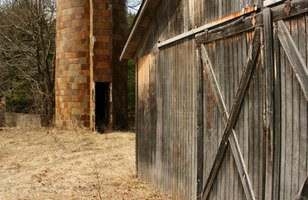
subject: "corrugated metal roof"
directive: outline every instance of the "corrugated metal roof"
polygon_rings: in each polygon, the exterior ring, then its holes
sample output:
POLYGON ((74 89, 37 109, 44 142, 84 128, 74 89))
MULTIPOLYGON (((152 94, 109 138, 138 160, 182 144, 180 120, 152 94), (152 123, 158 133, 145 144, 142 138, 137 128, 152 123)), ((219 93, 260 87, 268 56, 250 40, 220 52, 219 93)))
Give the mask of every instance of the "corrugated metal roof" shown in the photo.
POLYGON ((159 3, 160 5, 161 0, 144 0, 139 11, 137 15, 126 42, 121 54, 120 59, 120 60, 134 57, 134 56, 141 41, 144 35, 147 28, 151 22, 151 20, 158 7, 159 3))

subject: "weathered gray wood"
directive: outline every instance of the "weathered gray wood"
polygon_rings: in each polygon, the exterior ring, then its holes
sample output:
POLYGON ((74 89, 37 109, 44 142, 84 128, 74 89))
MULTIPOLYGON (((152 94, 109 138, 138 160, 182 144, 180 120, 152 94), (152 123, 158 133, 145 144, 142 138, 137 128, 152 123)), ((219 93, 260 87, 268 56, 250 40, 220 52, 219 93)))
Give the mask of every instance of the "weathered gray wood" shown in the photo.
POLYGON ((277 32, 277 26, 275 26, 274 29, 273 37, 274 47, 274 103, 275 101, 274 108, 274 138, 273 159, 273 168, 276 170, 273 170, 273 184, 272 199, 275 200, 280 200, 279 196, 280 192, 279 190, 280 186, 280 182, 281 160, 281 66, 280 47, 277 32))
MULTIPOLYGON (((177 23, 185 20, 180 16, 183 8, 178 8, 170 1, 160 1, 164 5, 157 11, 157 15, 150 24, 156 24, 148 30, 144 29, 150 37, 141 35, 142 41, 148 48, 142 48, 136 58, 140 59, 140 71, 136 70, 139 76, 138 97, 137 158, 138 172, 145 181, 153 181, 161 190, 170 194, 176 199, 192 199, 197 196, 197 143, 201 141, 197 137, 197 85, 198 77, 196 71, 195 46, 186 39, 158 51, 156 46, 156 42, 170 37, 184 29, 183 23, 177 23), (143 64, 142 58, 148 55, 154 56, 153 61, 156 69, 152 70, 152 63, 143 64), (154 88, 150 83, 149 94, 143 93, 148 87, 144 85, 147 81, 156 82, 154 88), (147 66, 150 70, 150 74, 145 73, 147 66), (151 30, 160 30, 152 34, 151 30), (159 55, 154 55, 153 51, 157 51, 159 55), (151 115, 157 109, 157 115, 151 115), (155 149, 155 154, 149 153, 155 149), (157 76, 154 81, 152 76, 157 76)), ((264 136, 260 130, 262 126, 262 115, 275 115, 274 130, 278 132, 283 132, 284 141, 281 158, 275 157, 279 152, 276 135, 268 143, 274 142, 273 191, 281 190, 284 195, 272 199, 287 199, 296 192, 307 172, 307 101, 301 93, 298 83, 290 74, 281 72, 282 83, 279 83, 280 64, 282 68, 289 63, 277 46, 272 49, 275 55, 275 96, 275 110, 266 109, 269 105, 264 96, 263 89, 268 82, 268 72, 262 70, 268 68, 258 64, 254 72, 248 88, 249 95, 245 95, 244 104, 241 110, 235 131, 236 135, 242 155, 250 177, 256 198, 261 199, 266 199, 262 190, 270 190, 269 183, 264 184, 264 177, 268 177, 263 165, 264 161, 262 157, 265 149, 264 136), (281 95, 283 99, 283 105, 279 106, 278 100, 281 95), (283 117, 283 129, 277 121, 283 117), (281 184, 276 184, 275 177, 281 178, 281 184), (280 86, 284 91, 279 94, 280 86), (291 189, 286 189, 289 183, 291 189), (279 114, 280 108, 284 113, 279 114), (298 187, 294 184, 298 180, 298 187), (261 81, 264 74, 264 82, 261 81), (293 98, 296 94, 297 100, 293 98)), ((255 14, 256 24, 252 24, 253 17, 247 16, 242 23, 220 28, 218 32, 208 31, 208 39, 222 39, 206 45, 222 95, 229 113, 234 94, 244 63, 238 61, 246 58, 246 42, 251 40, 251 30, 266 23, 263 14, 255 14), (240 39, 236 36, 228 37, 238 33, 243 33, 240 39), (239 41, 243 45, 235 45, 239 41)), ((210 199, 245 199, 245 193, 236 174, 237 166, 230 154, 230 149, 236 149, 237 145, 232 148, 231 141, 224 159, 210 194, 210 199)), ((219 11, 223 16, 242 5, 257 1, 251 0, 244 0, 235 6, 235 0, 228 1, 212 0, 213 5, 204 1, 190 1, 191 9, 196 15, 185 21, 196 21, 191 27, 197 27, 210 20, 209 16, 215 19, 219 11), (198 4, 200 8, 192 8, 198 4), (222 6, 222 11, 217 9, 222 6)), ((203 113, 212 112, 213 119, 211 125, 212 135, 204 128, 204 159, 205 165, 212 165, 222 135, 225 123, 223 115, 219 113, 216 103, 217 98, 214 102, 214 109, 208 109, 203 113)), ((302 15, 287 20, 296 20, 300 29, 303 33, 294 36, 300 41, 295 41, 303 58, 307 61, 307 25, 300 27, 299 19, 302 15)), ((275 5, 273 9, 274 20, 287 17, 281 8, 279 16, 275 5)), ((205 83, 204 94, 211 91, 205 83)), ((295 22, 291 22, 291 35, 295 27, 295 22)), ((208 174, 209 169, 205 166, 203 174, 208 174)), ((270 52, 267 48, 264 41, 264 51, 270 52)), ((203 105, 205 108, 210 101, 205 101, 203 105)), ((210 74, 206 70, 205 75, 210 74)), ((297 0, 292 0, 296 4, 297 0)))
POLYGON ((138 77, 138 64, 136 61, 135 66, 135 122, 136 132, 135 149, 136 149, 135 162, 137 175, 138 177, 139 171, 139 153, 140 149, 139 142, 140 138, 138 137, 139 129, 139 125, 137 124, 139 112, 138 105, 138 82, 139 84, 138 77))
MULTIPOLYGON (((263 13, 261 12, 252 17, 246 17, 243 21, 242 19, 242 23, 237 23, 233 26, 229 27, 227 27, 219 32, 216 32, 210 33, 210 29, 204 33, 197 35, 196 34, 196 39, 199 44, 204 43, 205 43, 224 38, 241 33, 246 32, 255 28, 255 27, 262 26, 263 24, 263 13), (256 21, 253 24, 252 21, 256 21)), ((290 14, 291 15, 287 15, 285 11, 284 4, 279 5, 272 8, 272 16, 273 22, 274 22, 304 13, 308 11, 308 2, 305 0, 293 0, 292 3, 292 8, 290 14)))
POLYGON ((281 20, 295 16, 305 13, 308 11, 308 1, 304 0, 293 0, 291 4, 291 10, 289 14, 286 13, 284 7, 285 9, 285 5, 283 4, 276 6, 272 8, 273 14, 273 21, 276 21, 274 22, 281 20))
POLYGON ((243 187, 246 195, 247 199, 255 199, 254 194, 250 180, 250 179, 248 175, 247 170, 245 166, 244 160, 239 146, 237 137, 235 131, 232 129, 231 133, 228 140, 230 144, 231 149, 236 163, 238 172, 240 176, 243 187), (247 195, 250 195, 248 198, 247 195))
POLYGON ((262 21, 261 19, 262 15, 258 14, 256 16, 258 20, 257 19, 257 24, 252 24, 251 22, 253 18, 252 17, 248 17, 242 20, 241 18, 238 22, 242 22, 240 23, 235 23, 235 25, 233 26, 226 26, 225 29, 222 30, 218 32, 208 32, 211 30, 206 31, 203 33, 196 35, 196 40, 198 44, 206 43, 221 39, 241 33, 246 32, 253 29, 257 26, 258 26, 262 25, 262 21))
POLYGON ((284 22, 282 21, 278 21, 278 36, 282 46, 292 66, 293 70, 294 73, 299 83, 307 101, 308 101, 308 69, 304 60, 300 54, 293 39, 284 22))
MULTIPOLYGON (((285 180, 286 169, 286 165, 285 167, 286 161, 286 150, 287 152, 286 144, 287 126, 286 128, 287 114, 288 110, 286 104, 286 99, 287 101, 286 95, 287 91, 286 90, 286 84, 287 80, 286 73, 287 73, 286 68, 287 68, 286 64, 287 60, 286 61, 285 55, 281 46, 279 45, 280 60, 281 78, 281 129, 281 147, 285 147, 281 149, 280 157, 281 155, 280 163, 281 167, 280 168, 280 186, 279 184, 280 190, 279 199, 285 199, 285 194, 284 187, 286 179, 285 180)), ((278 26, 276 30, 278 32, 278 26)), ((278 33, 277 34, 277 39, 278 37, 278 33)))
POLYGON ((201 199, 201 197, 203 186, 203 170, 204 150, 204 134, 203 129, 204 131, 203 122, 203 109, 204 111, 203 104, 203 66, 201 61, 200 50, 199 46, 196 50, 197 59, 198 77, 199 75, 198 82, 198 101, 197 106, 198 104, 197 113, 197 144, 197 194, 197 199, 201 199))
POLYGON ((256 69, 254 73, 255 73, 257 79, 256 90, 256 97, 257 95, 256 101, 257 99, 255 110, 259 110, 260 111, 259 112, 255 112, 253 113, 257 113, 256 120, 257 118, 256 125, 256 132, 255 134, 257 138, 256 142, 257 156, 257 160, 260 160, 256 164, 258 167, 256 172, 254 176, 257 177, 256 180, 257 189, 254 188, 255 194, 256 194, 256 198, 259 197, 264 196, 265 190, 264 186, 265 180, 264 174, 266 170, 265 167, 265 157, 266 139, 264 134, 262 134, 264 130, 263 124, 262 120, 263 114, 260 110, 263 108, 263 104, 265 97, 262 95, 264 90, 263 86, 262 63, 261 59, 258 59, 258 61, 256 64, 256 69))
MULTIPOLYGON (((241 74, 243 64, 242 63, 243 57, 242 59, 243 54, 244 53, 242 52, 247 50, 242 48, 242 35, 238 35, 236 39, 236 44, 234 48, 234 52, 238 52, 235 54, 234 73, 234 89, 239 87, 239 85, 241 74)), ((243 155, 243 164, 247 167, 245 163, 244 157, 245 151, 243 141, 244 141, 243 136, 243 121, 244 105, 244 101, 241 113, 238 118, 238 121, 235 128, 234 129, 237 134, 239 146, 243 155)), ((239 174, 237 174, 236 170, 237 170, 235 167, 235 171, 234 173, 236 178, 236 182, 234 185, 234 200, 241 199, 243 199, 242 194, 242 187, 239 174)))
POLYGON ((218 106, 224 116, 227 118, 229 117, 229 112, 228 114, 227 108, 223 101, 221 101, 221 99, 223 100, 223 96, 215 75, 215 73, 213 70, 212 64, 210 60, 207 52, 203 44, 201 46, 201 56, 203 64, 204 65, 206 66, 208 76, 213 87, 214 93, 215 94, 217 99, 218 99, 218 106))
MULTIPOLYGON (((293 113, 293 96, 292 92, 293 84, 293 78, 294 72, 293 74, 292 69, 289 65, 288 61, 288 57, 285 52, 285 58, 286 72, 285 77, 286 75, 286 108, 285 112, 286 118, 285 124, 286 130, 285 135, 286 139, 285 150, 286 148, 285 157, 285 181, 284 185, 285 187, 285 191, 284 189, 285 194, 284 198, 287 199, 292 199, 292 164, 293 166, 292 159, 292 146, 293 130, 292 126, 293 116, 289 113, 293 113)), ((290 23, 287 24, 290 26, 290 23)), ((278 31, 278 35, 279 37, 279 33, 278 31)))
MULTIPOLYGON (((308 166, 305 166, 308 160, 307 146, 308 144, 307 140, 308 136, 307 124, 308 120, 307 115, 308 111, 307 107, 308 103, 303 96, 304 95, 300 95, 299 98, 299 113, 298 117, 299 127, 299 160, 299 167, 298 171, 300 172, 298 176, 299 176, 299 187, 304 182, 306 178, 304 174, 308 174, 308 166)), ((308 63, 307 57, 308 51, 307 45, 308 41, 308 34, 306 30, 308 26, 308 22, 307 15, 308 13, 306 13, 306 17, 303 15, 298 17, 298 38, 299 40, 298 45, 300 53, 303 57, 304 58, 306 58, 306 66, 308 63)))
MULTIPOLYGON (((161 85, 163 76, 162 71, 161 65, 160 61, 161 55, 158 51, 157 56, 157 68, 156 81, 157 95, 156 99, 157 103, 157 126, 156 130, 157 136, 157 148, 156 146, 157 151, 156 155, 156 159, 157 171, 156 169, 157 179, 156 184, 157 186, 162 185, 163 178, 162 175, 162 164, 163 166, 162 159, 162 154, 159 152, 162 152, 162 132, 163 118, 162 111, 163 113, 162 106, 162 89, 161 85)), ((137 103, 137 98, 136 101, 137 103)))
POLYGON ((273 172, 272 168, 273 158, 273 149, 274 135, 279 134, 275 132, 274 125, 274 100, 275 102, 274 95, 274 70, 273 39, 272 14, 270 8, 265 8, 263 11, 263 31, 264 55, 263 59, 265 70, 265 80, 263 84, 265 85, 264 95, 265 99, 264 103, 265 113, 263 121, 264 121, 265 135, 265 160, 266 158, 265 167, 265 199, 272 199, 272 186, 273 172))
MULTIPOLYGON (((241 159, 242 157, 242 156, 239 145, 238 143, 233 146, 232 147, 232 142, 230 142, 230 138, 233 138, 229 136, 229 141, 232 153, 235 156, 230 156, 230 170, 229 168, 230 174, 230 181, 229 185, 230 195, 230 200, 234 199, 235 188, 236 182, 237 170, 236 163, 233 162, 238 162, 239 161, 234 161, 239 154, 241 159), (238 148, 239 152, 234 152, 234 147, 238 148)), ((232 45, 230 45, 230 56, 231 60, 230 65, 230 88, 229 92, 230 96, 230 102, 232 102, 234 98, 236 91, 237 87, 235 86, 236 78, 235 71, 236 73, 236 66, 235 62, 237 61, 238 53, 235 49, 237 45, 237 41, 236 43, 237 38, 233 37, 231 41, 232 41, 232 45)), ((231 131, 234 132, 234 130, 231 131)), ((232 134, 233 133, 229 134, 232 135, 232 134)), ((239 121, 238 119, 237 122, 239 121)), ((242 165, 243 167, 243 162, 242 165)))
MULTIPOLYGON (((243 156, 246 166, 248 166, 249 156, 249 134, 247 134, 247 130, 249 130, 249 102, 247 98, 246 103, 244 100, 243 109, 244 107, 243 114, 243 127, 242 131, 243 139, 243 156)), ((247 44, 246 35, 244 32, 242 35, 241 41, 242 39, 242 50, 243 48, 242 55, 242 62, 241 66, 243 66, 245 66, 246 61, 248 52, 247 50, 249 47, 247 44)), ((243 67, 241 67, 240 73, 239 74, 239 78, 242 77, 243 71, 243 67)))
MULTIPOLYGON (((224 63, 228 63, 228 61, 225 55, 227 47, 226 41, 221 39, 220 43, 219 56, 215 56, 215 52, 213 52, 213 56, 219 61, 214 65, 212 66, 216 68, 215 74, 218 82, 219 84, 220 82, 221 89, 224 93, 225 96, 226 88, 225 84, 223 84, 225 81, 225 71, 226 67, 229 67, 224 63)), ((218 106, 216 106, 216 115, 215 119, 216 123, 216 132, 215 145, 214 143, 215 150, 213 154, 211 159, 211 163, 208 167, 209 175, 212 166, 211 165, 214 161, 215 160, 216 152, 218 152, 218 150, 221 138, 222 138, 223 130, 226 120, 218 106)), ((217 182, 218 186, 216 188, 218 195, 218 199, 224 199, 224 194, 225 190, 219 190, 225 185, 225 181, 222 177, 222 172, 222 168, 218 174, 218 178, 217 182)), ((216 96, 215 101, 218 102, 218 98, 216 96)), ((215 93, 213 89, 213 93, 215 97, 215 93)), ((213 87, 215 86, 210 86, 213 87)))
MULTIPOLYGON (((219 167, 224 156, 227 144, 227 141, 234 125, 235 125, 240 108, 248 85, 259 53, 260 43, 260 29, 256 29, 254 37, 253 42, 250 49, 244 73, 241 79, 240 85, 238 90, 229 116, 226 106, 223 102, 222 96, 209 59, 204 45, 201 45, 202 58, 204 63, 207 68, 210 75, 210 79, 212 79, 212 83, 214 86, 216 95, 217 95, 220 107, 225 109, 220 111, 226 116, 228 120, 226 126, 221 143, 220 143, 217 155, 213 164, 210 175, 205 186, 203 193, 203 199, 207 198, 210 191, 215 178, 216 178, 219 167)), ((243 184, 247 199, 254 199, 255 197, 251 188, 249 178, 245 173, 245 179, 241 179, 243 184)), ((237 162, 237 168, 242 168, 244 169, 238 172, 245 171, 245 166, 239 166, 244 163, 237 162)), ((234 156, 240 157, 242 156, 238 154, 234 156)), ((235 154, 237 151, 234 151, 235 154)))
MULTIPOLYGON (((292 124, 292 133, 293 131, 292 140, 292 169, 291 174, 292 172, 292 179, 291 198, 294 198, 297 194, 300 187, 299 182, 299 174, 298 176, 299 170, 299 138, 300 134, 299 125, 299 115, 300 113, 299 109, 301 94, 300 87, 293 73, 292 87, 293 93, 292 97, 293 101, 292 104, 293 110, 292 115, 293 119, 292 124)), ((299 44, 298 25, 298 17, 295 18, 291 20, 290 21, 290 33, 294 43, 297 48, 299 55, 301 55, 298 49, 299 44)), ((307 85, 308 83, 308 68, 307 70, 307 85)), ((308 85, 307 88, 308 90, 308 85)))

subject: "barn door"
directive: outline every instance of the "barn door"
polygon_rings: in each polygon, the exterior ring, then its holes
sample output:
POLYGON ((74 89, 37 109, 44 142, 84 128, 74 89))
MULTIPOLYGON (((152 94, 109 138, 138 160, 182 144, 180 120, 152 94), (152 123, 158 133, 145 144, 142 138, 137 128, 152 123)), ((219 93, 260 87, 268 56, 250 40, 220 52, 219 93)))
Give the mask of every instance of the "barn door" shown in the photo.
MULTIPOLYGON (((234 64, 231 64, 233 68, 226 71, 225 76, 222 72, 218 72, 216 66, 216 73, 213 65, 210 54, 204 44, 201 44, 201 57, 204 68, 204 77, 209 83, 209 85, 204 87, 207 89, 206 94, 211 94, 212 101, 214 101, 214 105, 209 102, 211 100, 208 100, 207 105, 214 106, 214 108, 216 104, 219 109, 222 120, 223 127, 221 136, 214 160, 208 175, 206 175, 205 181, 206 183, 202 195, 202 199, 208 199, 211 192, 213 192, 213 185, 216 180, 217 182, 219 171, 222 171, 222 164, 225 159, 230 159, 226 155, 231 155, 235 163, 236 169, 238 172, 240 181, 246 197, 246 199, 256 199, 250 178, 239 143, 237 132, 235 131, 235 127, 238 122, 240 112, 241 112, 245 96, 248 92, 252 77, 258 62, 261 41, 260 40, 260 28, 256 28, 254 32, 248 52, 247 59, 242 72, 237 71, 235 72, 234 64), (239 75, 241 73, 241 77, 237 89, 233 88, 236 84, 235 83, 229 86, 225 86, 230 81, 222 79, 236 79, 239 75), (230 98, 232 91, 235 91, 234 96, 230 98), (220 83, 225 83, 223 90, 220 83), (221 77, 219 82, 217 76, 221 77), (215 74, 220 73, 220 75, 215 74)), ((234 58, 237 57, 237 52, 233 50, 232 54, 224 55, 229 50, 221 49, 225 58, 230 57, 234 58)), ((234 171, 226 167, 228 176, 233 176, 233 180, 228 180, 233 182, 235 180, 234 171)), ((205 114, 210 116, 212 111, 207 110, 205 114)), ((205 123, 209 126, 214 123, 210 121, 205 123)), ((223 62, 222 66, 229 62, 223 62)), ((209 134, 209 130, 207 130, 205 134, 209 134)), ((235 61, 230 59, 229 63, 235 61)), ((210 45, 208 49, 213 49, 210 45)), ((224 43, 229 43, 229 41, 225 41, 224 43)), ((255 112, 260 111, 257 108, 255 112)), ((237 41, 241 41, 241 37, 237 41)), ((208 161, 205 165, 209 164, 208 161)), ((232 39, 236 41, 238 39, 232 39)), ((222 45, 220 48, 224 48, 222 45)), ((209 106, 208 109, 212 109, 209 106)))
POLYGON ((307 127, 308 121, 308 70, 307 66, 308 60, 308 37, 307 33, 308 21, 308 13, 304 13, 290 18, 274 22, 274 48, 275 72, 275 76, 279 81, 275 88, 277 98, 275 115, 277 119, 277 125, 281 128, 280 133, 276 139, 274 155, 274 190, 273 194, 276 195, 274 199, 295 199, 298 195, 298 199, 306 199, 304 198, 299 198, 300 194, 300 189, 304 187, 305 181, 308 176, 308 131, 307 127))
POLYGON ((198 138, 198 147, 204 146, 203 150, 198 148, 198 160, 202 159, 203 165, 198 165, 199 192, 201 199, 295 199, 303 185, 308 175, 308 132, 307 128, 308 104, 308 31, 308 14, 304 13, 288 19, 273 21, 270 8, 264 8, 263 13, 263 25, 252 30, 210 41, 200 39, 197 43, 201 62, 200 85, 198 94, 202 90, 199 100, 201 110, 200 115, 205 120, 201 123, 203 127, 202 138, 198 138))

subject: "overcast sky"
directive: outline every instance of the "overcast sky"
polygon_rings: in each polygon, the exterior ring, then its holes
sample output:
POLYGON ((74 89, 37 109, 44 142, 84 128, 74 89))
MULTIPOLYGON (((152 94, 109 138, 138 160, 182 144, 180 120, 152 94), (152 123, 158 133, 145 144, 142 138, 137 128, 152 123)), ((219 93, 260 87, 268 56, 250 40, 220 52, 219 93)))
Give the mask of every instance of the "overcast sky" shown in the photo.
POLYGON ((140 4, 141 0, 128 0, 127 2, 128 8, 128 12, 131 13, 137 13, 140 7, 140 4), (132 7, 135 9, 130 8, 132 7))

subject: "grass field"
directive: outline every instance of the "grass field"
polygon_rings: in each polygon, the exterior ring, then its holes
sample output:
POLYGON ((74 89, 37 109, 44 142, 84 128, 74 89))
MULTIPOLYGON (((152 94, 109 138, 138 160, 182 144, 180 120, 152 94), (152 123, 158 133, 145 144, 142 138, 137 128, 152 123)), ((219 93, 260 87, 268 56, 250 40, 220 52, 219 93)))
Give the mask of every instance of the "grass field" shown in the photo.
POLYGON ((19 199, 77 199, 107 199, 133 199, 137 200, 154 199, 170 199, 155 190, 154 187, 143 183, 136 178, 135 167, 135 135, 132 133, 120 133, 100 134, 91 132, 84 130, 78 130, 70 131, 54 129, 26 130, 16 129, 0 129, 0 199, 10 200, 19 199))

